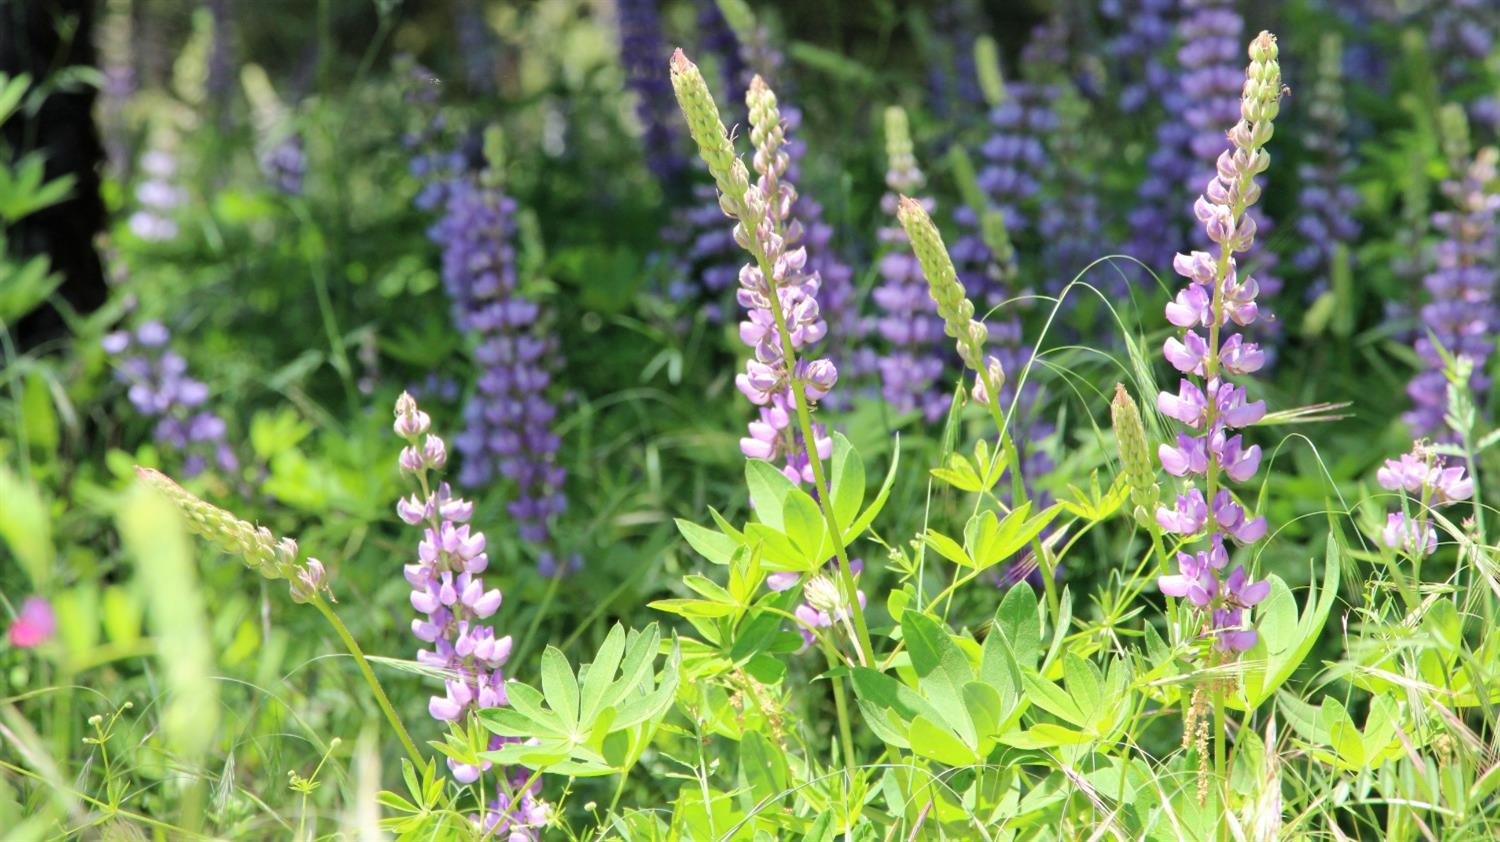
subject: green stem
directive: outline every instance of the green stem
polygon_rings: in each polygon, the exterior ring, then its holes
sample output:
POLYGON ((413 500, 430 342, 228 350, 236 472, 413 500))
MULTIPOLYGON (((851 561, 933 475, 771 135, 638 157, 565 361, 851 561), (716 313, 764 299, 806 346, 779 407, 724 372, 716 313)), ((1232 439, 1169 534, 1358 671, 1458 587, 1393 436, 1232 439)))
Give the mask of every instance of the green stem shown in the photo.
POLYGON ((354 660, 363 677, 373 693, 378 704, 414 765, 421 769, 425 761, 413 742, 375 675, 365 655, 344 624, 323 599, 315 594, 312 603, 319 611, 333 628, 354 660))
MULTIPOLYGON (((852 731, 842 682, 836 678, 831 678, 841 745, 846 773, 846 785, 852 787, 856 766, 852 740, 852 731)), ((842 660, 827 639, 821 641, 831 669, 842 666, 842 660)))
POLYGON ((803 446, 814 475, 814 484, 826 525, 830 533, 838 562, 842 588, 852 611, 862 664, 872 665, 876 662, 863 609, 859 602, 853 573, 843 539, 843 533, 830 503, 831 497, 823 465, 816 446, 808 401, 794 374, 796 369, 797 355, 788 330, 772 266, 758 248, 753 253, 768 290, 772 312, 782 344, 783 360, 796 410, 803 446))
POLYGON ((1223 685, 1217 681, 1214 693, 1214 713, 1215 723, 1214 756, 1215 779, 1220 807, 1219 813, 1222 817, 1216 834, 1220 840, 1228 840, 1228 813, 1229 783, 1226 773, 1226 716, 1223 685))

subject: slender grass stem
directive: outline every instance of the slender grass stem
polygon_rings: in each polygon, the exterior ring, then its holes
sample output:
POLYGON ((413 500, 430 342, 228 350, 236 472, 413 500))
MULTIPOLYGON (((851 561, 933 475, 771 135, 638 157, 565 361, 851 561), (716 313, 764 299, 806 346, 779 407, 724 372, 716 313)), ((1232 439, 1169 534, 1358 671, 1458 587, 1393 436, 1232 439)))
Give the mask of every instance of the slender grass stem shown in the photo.
POLYGON ((354 660, 363 677, 373 693, 378 704, 411 760, 419 769, 423 766, 424 760, 395 711, 360 647, 339 617, 321 597, 315 595, 311 602, 333 628, 354 660))

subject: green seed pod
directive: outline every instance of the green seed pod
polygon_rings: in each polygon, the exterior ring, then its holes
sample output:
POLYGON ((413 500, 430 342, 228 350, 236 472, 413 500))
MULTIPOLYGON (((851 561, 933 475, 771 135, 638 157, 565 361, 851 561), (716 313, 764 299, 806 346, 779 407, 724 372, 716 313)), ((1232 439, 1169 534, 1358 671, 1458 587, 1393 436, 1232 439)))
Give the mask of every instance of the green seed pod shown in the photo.
POLYGON ((1136 519, 1147 525, 1159 499, 1159 492, 1147 437, 1137 405, 1122 384, 1118 384, 1111 405, 1112 425, 1125 475, 1135 507, 1136 519))

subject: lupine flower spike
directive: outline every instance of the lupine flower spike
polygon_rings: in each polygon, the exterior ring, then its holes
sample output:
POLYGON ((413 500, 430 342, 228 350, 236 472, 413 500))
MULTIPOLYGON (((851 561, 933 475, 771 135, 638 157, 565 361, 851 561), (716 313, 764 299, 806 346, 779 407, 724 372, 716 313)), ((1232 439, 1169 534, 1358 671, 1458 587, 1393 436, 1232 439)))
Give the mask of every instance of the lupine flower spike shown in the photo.
POLYGON ((1237 275, 1235 254, 1247 251, 1254 242, 1256 223, 1247 211, 1261 195, 1254 178, 1270 165, 1264 146, 1271 138, 1282 89, 1275 37, 1264 31, 1252 42, 1238 121, 1228 134, 1233 147, 1219 155, 1216 173, 1193 209, 1218 254, 1199 251, 1177 255, 1173 268, 1190 282, 1166 308, 1167 318, 1184 332, 1165 341, 1164 354, 1182 376, 1177 393, 1161 392, 1156 400, 1162 413, 1183 423, 1194 434, 1178 433, 1175 442, 1161 444, 1157 453, 1166 472, 1189 480, 1173 506, 1160 507, 1156 514, 1160 527, 1204 548, 1178 553, 1179 573, 1160 577, 1159 588, 1167 595, 1186 598, 1203 620, 1202 632, 1222 657, 1232 657, 1256 645, 1257 633, 1247 622, 1246 612, 1269 594, 1269 582, 1251 583, 1243 566, 1223 575, 1230 559, 1226 542, 1253 544, 1267 533, 1266 519, 1252 516, 1221 483, 1221 475, 1242 484, 1254 475, 1262 455, 1259 445, 1246 445, 1241 435, 1230 431, 1257 423, 1265 414, 1264 401, 1249 401, 1244 390, 1227 378, 1258 370, 1263 359, 1258 348, 1237 334, 1224 338, 1223 331, 1231 324, 1243 327, 1257 320, 1256 280, 1237 275))
MULTIPOLYGON (((911 250, 905 233, 897 224, 881 227, 878 237, 887 250, 877 264, 883 281, 871 294, 882 315, 876 322, 877 331, 890 347, 876 362, 883 398, 897 412, 919 411, 929 424, 945 416, 951 399, 937 384, 943 372, 944 360, 939 347, 943 323, 934 310, 918 260, 911 250)), ((926 181, 914 158, 906 114, 898 107, 889 107, 884 115, 888 166, 885 182, 890 190, 881 199, 881 208, 894 222, 899 198, 924 188, 926 181)), ((930 198, 917 199, 930 212, 933 204, 930 198)))
POLYGON ((1496 221, 1500 206, 1500 195, 1492 191, 1497 171, 1497 150, 1491 146, 1480 151, 1457 175, 1441 186, 1454 208, 1432 215, 1433 226, 1445 236, 1433 251, 1433 267, 1422 281, 1431 298, 1420 310, 1422 329, 1414 346, 1424 366, 1406 388, 1415 406, 1404 416, 1415 434, 1453 440, 1454 434, 1446 430, 1445 414, 1449 404, 1444 354, 1467 358, 1472 365, 1469 385, 1477 404, 1482 405, 1489 383, 1483 372, 1494 347, 1494 331, 1497 321, 1494 297, 1497 279, 1496 221))
MULTIPOLYGON (((790 215, 797 198, 795 186, 785 179, 790 161, 784 148, 785 130, 774 93, 759 77, 753 78, 747 94, 756 179, 752 185, 749 170, 737 156, 699 69, 678 49, 670 65, 673 85, 693 137, 720 193, 720 208, 735 220, 734 240, 753 257, 740 271, 737 299, 747 315, 738 332, 753 352, 735 386, 760 410, 740 444, 745 457, 782 462, 785 475, 794 482, 813 482, 815 472, 796 420, 798 395, 810 406, 827 396, 838 379, 838 368, 827 358, 808 360, 804 355, 827 334, 818 299, 821 277, 809 267, 801 222, 790 215)), ((819 459, 831 458, 832 442, 819 425, 811 424, 813 444, 819 459)))
MULTIPOLYGON (((417 650, 418 662, 445 671, 444 694, 431 696, 427 709, 435 720, 460 723, 474 709, 508 704, 503 667, 512 652, 512 637, 498 636, 488 619, 501 607, 501 590, 486 587, 483 578, 489 562, 484 533, 472 528, 473 503, 454 496, 447 482, 433 487, 429 474, 442 469, 446 462, 445 441, 430 431, 431 419, 405 391, 395 405, 394 433, 406 442, 398 461, 402 473, 415 479, 419 491, 397 502, 396 513, 408 525, 425 527, 414 562, 404 566, 404 576, 411 587, 410 604, 421 615, 411 621, 412 635, 430 647, 417 650)), ((490 811, 475 820, 497 833, 524 831, 547 824, 550 809, 540 798, 539 785, 525 790, 526 772, 513 769, 500 784, 490 811), (512 792, 519 793, 523 806, 508 811, 512 792), (495 829, 503 814, 505 826, 495 829)), ((470 784, 492 765, 486 760, 481 767, 458 763, 449 757, 448 765, 455 780, 470 784)), ((489 750, 499 749, 506 738, 491 736, 489 750)), ((527 831, 520 839, 536 838, 527 831)))
MULTIPOLYGON (((546 332, 543 306, 520 287, 514 243, 517 203, 503 191, 500 181, 499 136, 492 132, 486 139, 487 169, 452 179, 447 186, 444 214, 428 233, 443 249, 443 280, 452 304, 453 321, 474 342, 473 357, 482 369, 475 394, 464 408, 465 429, 454 441, 463 459, 458 483, 475 488, 498 479, 514 483, 514 496, 507 506, 522 540, 538 548, 538 570, 549 577, 560 570, 551 542, 553 520, 567 508, 562 488, 567 472, 556 460, 561 441, 552 428, 557 409, 546 395, 558 357, 557 339, 546 332)), ((574 570, 582 563, 575 556, 561 569, 574 570)))

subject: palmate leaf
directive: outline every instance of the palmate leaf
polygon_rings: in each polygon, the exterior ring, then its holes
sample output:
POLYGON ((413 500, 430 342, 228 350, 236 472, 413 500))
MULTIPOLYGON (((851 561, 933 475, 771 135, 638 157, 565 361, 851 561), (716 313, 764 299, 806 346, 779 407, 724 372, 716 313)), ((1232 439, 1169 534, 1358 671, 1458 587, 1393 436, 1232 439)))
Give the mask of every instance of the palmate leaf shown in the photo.
POLYGON ((529 738, 530 744, 508 744, 497 751, 480 753, 480 757, 496 762, 521 765, 544 773, 577 776, 624 774, 637 761, 675 695, 680 673, 681 651, 675 644, 658 679, 654 674, 655 657, 660 649, 660 634, 654 624, 643 631, 627 633, 618 624, 609 632, 592 664, 579 668, 576 677, 563 654, 551 646, 543 654, 540 667, 542 691, 514 680, 507 687, 511 707, 484 709, 477 716, 486 729, 500 736, 529 738))

